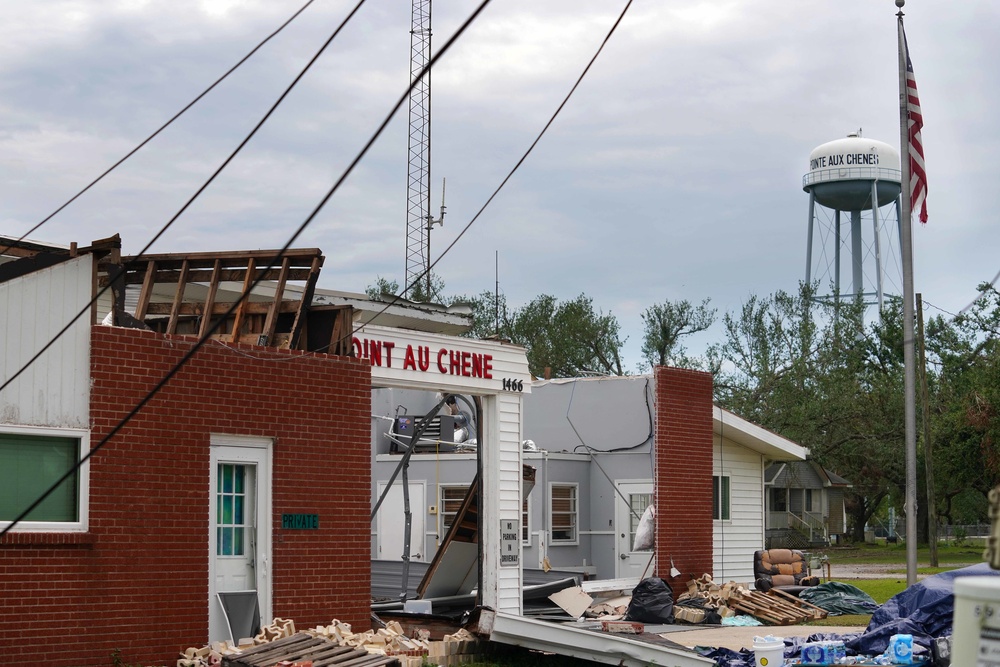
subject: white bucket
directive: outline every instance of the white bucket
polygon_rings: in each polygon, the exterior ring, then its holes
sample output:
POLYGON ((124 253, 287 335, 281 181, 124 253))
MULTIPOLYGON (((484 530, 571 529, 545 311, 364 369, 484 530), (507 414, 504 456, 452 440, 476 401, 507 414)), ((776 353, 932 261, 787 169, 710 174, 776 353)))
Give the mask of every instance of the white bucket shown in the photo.
POLYGON ((753 649, 756 663, 756 667, 780 667, 784 665, 784 642, 783 638, 771 636, 763 637, 754 637, 753 649))

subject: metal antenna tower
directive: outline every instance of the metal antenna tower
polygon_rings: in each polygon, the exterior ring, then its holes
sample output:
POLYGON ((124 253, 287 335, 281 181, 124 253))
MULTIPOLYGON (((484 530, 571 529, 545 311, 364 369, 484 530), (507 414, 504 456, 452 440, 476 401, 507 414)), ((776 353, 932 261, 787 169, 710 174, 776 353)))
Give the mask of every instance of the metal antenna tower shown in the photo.
MULTIPOLYGON (((434 221, 430 215, 430 115, 431 71, 413 86, 409 98, 407 212, 405 279, 404 285, 412 291, 415 282, 430 264, 430 230, 434 221)), ((430 59, 431 39, 431 0, 412 0, 411 47, 411 62, 410 69, 411 81, 416 80, 430 59)), ((426 298, 430 298, 430 271, 426 277, 426 298)))

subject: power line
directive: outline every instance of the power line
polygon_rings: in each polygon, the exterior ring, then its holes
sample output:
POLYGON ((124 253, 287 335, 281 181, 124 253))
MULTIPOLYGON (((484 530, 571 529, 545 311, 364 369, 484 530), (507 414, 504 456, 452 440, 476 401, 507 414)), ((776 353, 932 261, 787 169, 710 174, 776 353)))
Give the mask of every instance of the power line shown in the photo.
POLYGON ((25 239, 81 196, 141 149, 199 101, 256 53, 265 44, 278 34, 316 0, 307 0, 307 2, 289 18, 207 88, 134 148, 103 172, 96 178, 51 213, 35 225, 10 245, 0 249, 0 255, 25 239))
MULTIPOLYGON (((126 425, 187 363, 209 338, 263 280, 265 273, 261 273, 231 305, 224 315, 201 336, 192 347, 127 415, 123 418, 69 470, 25 510, 0 531, 0 538, 7 533, 48 497, 126 425)), ((491 0, 483 0, 475 10, 446 42, 441 49, 426 65, 417 79, 413 80, 360 151, 306 219, 298 227, 279 251, 273 262, 276 264, 295 241, 314 219, 381 135, 393 117, 405 101, 416 82, 426 74, 475 20, 491 0)), ((361 0, 337 30, 334 36, 365 1, 361 0)))
MULTIPOLYGON (((335 38, 366 1, 360 0, 358 2, 275 102, 250 132, 211 175, 183 205, 173 217, 155 234, 134 259, 140 259, 218 176, 254 136, 335 38)), ((91 306, 111 287, 111 280, 107 285, 98 291, 80 311, 20 369, 0 386, 0 393, 6 388, 73 326, 76 321, 90 310, 91 306)))
MULTIPOLYGON (((604 38, 600 45, 583 70, 569 91, 534 140, 482 206, 460 232, 438 257, 397 294, 380 310, 355 328, 347 335, 352 336, 369 324, 395 304, 426 276, 430 275, 431 271, 457 243, 478 219, 524 162, 537 145, 561 112, 584 78, 623 19, 632 4, 632 0, 628 0, 625 6, 604 38)), ((339 342, 348 339, 345 335, 339 342)), ((329 345, 317 351, 328 349, 329 345)))

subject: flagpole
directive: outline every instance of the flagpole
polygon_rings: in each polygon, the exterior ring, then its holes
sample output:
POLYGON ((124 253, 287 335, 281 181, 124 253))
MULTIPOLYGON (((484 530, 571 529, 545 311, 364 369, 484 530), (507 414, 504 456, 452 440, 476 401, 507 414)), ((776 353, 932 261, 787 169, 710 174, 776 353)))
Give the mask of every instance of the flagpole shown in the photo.
POLYGON ((905 495, 904 509, 905 513, 907 581, 908 587, 916 583, 917 557, 917 496, 915 381, 914 294, 913 273, 910 154, 909 147, 909 118, 907 106, 907 56, 903 26, 903 7, 906 0, 895 0, 895 4, 899 9, 897 15, 899 63, 900 132, 901 172, 901 206, 900 237, 903 280, 903 341, 904 363, 905 495))

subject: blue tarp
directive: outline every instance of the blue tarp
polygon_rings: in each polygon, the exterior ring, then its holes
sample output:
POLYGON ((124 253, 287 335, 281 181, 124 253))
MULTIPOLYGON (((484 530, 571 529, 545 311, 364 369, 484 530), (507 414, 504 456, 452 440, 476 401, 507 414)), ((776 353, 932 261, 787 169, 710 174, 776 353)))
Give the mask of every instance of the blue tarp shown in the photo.
MULTIPOLYGON (((893 597, 874 612, 867 628, 862 634, 815 634, 803 640, 799 638, 786 638, 785 659, 798 658, 802 644, 814 641, 835 640, 843 641, 850 654, 873 656, 882 654, 888 648, 890 636, 897 634, 911 634, 916 648, 919 644, 929 654, 931 640, 951 635, 954 606, 954 579, 963 576, 999 576, 1000 572, 991 569, 988 564, 983 563, 927 577, 893 597)), ((697 647, 696 651, 705 657, 715 660, 718 667, 755 667, 753 651, 733 651, 728 649, 697 647)), ((780 628, 774 628, 776 635, 780 628)))
POLYGON ((890 637, 896 634, 911 634, 915 643, 929 650, 932 639, 951 635, 954 604, 954 579, 964 576, 998 576, 1000 572, 993 570, 985 562, 975 565, 927 577, 893 597, 875 611, 865 633, 845 645, 860 654, 873 655, 883 653, 888 646, 890 637))

